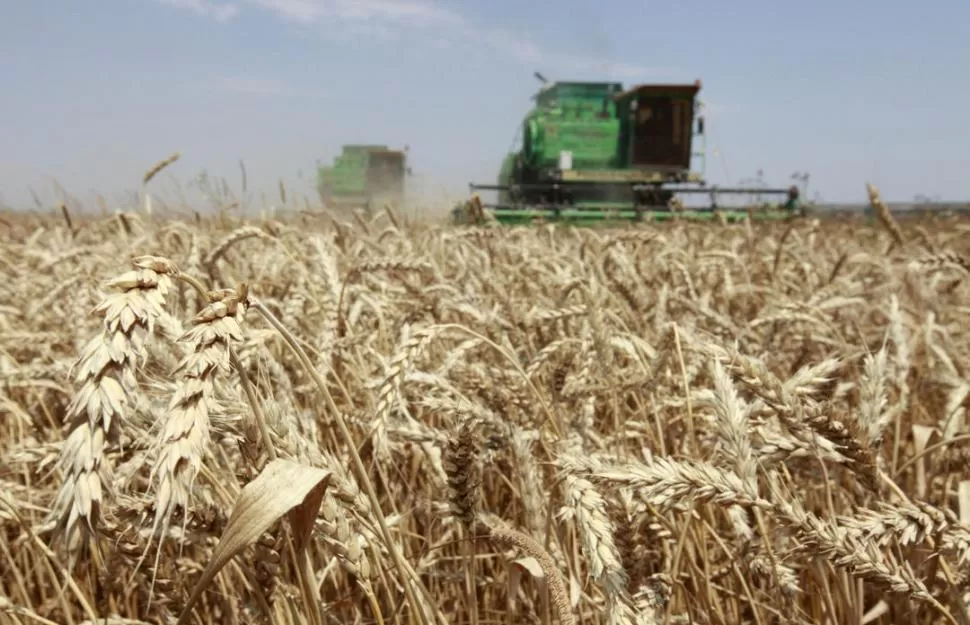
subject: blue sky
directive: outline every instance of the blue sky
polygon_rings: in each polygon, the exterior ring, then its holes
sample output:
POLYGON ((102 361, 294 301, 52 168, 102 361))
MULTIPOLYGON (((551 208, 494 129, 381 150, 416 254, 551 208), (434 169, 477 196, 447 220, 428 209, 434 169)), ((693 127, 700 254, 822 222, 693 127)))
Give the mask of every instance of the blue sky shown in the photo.
POLYGON ((536 88, 535 69, 553 79, 703 82, 702 97, 708 105, 709 179, 721 184, 752 176, 760 167, 771 184, 788 184, 792 171, 811 172, 810 188, 832 201, 863 201, 866 180, 878 185, 887 199, 905 201, 920 193, 956 200, 970 199, 970 125, 967 121, 970 5, 966 0, 769 2, 765 0, 651 2, 647 0, 582 1, 442 0, 0 0, 0 88, 0 196, 9 206, 28 203, 30 185, 48 202, 56 200, 53 179, 85 203, 98 191, 117 204, 124 189, 138 189, 144 169, 176 150, 184 156, 161 181, 163 190, 187 182, 203 169, 239 188, 239 159, 246 162, 251 187, 272 190, 281 177, 293 191, 311 193, 315 162, 333 157, 343 142, 410 144, 412 166, 424 184, 463 193, 469 181, 491 182, 536 88))

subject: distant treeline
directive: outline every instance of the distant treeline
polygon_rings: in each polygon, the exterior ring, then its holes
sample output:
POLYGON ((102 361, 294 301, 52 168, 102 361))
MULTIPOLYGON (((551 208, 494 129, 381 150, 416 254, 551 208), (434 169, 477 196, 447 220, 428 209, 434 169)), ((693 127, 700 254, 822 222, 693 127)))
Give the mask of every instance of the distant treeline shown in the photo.
MULTIPOLYGON (((964 215, 970 215, 970 202, 931 202, 927 203, 889 203, 891 213, 905 215, 914 215, 922 213, 950 213, 964 215)), ((834 204, 820 203, 812 206, 813 212, 832 214, 875 216, 874 208, 869 203, 834 204)))

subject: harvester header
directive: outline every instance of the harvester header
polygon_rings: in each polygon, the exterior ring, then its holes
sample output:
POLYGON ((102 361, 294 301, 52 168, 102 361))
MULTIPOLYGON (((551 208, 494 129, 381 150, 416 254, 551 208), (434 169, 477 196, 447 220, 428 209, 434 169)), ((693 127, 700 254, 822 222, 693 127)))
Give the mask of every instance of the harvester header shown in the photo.
MULTIPOLYGON (((716 189, 705 184, 703 169, 704 122, 698 98, 701 81, 683 84, 639 84, 626 89, 619 82, 549 82, 537 74, 544 83, 533 97, 534 107, 526 114, 518 130, 519 146, 502 160, 496 185, 470 184, 471 192, 498 191, 498 203, 478 203, 500 221, 513 222, 542 218, 577 221, 598 221, 613 217, 638 220, 648 215, 658 218, 669 216, 678 205, 674 194, 708 194, 711 198, 710 206, 683 212, 712 215, 717 206, 716 195, 726 194, 786 195, 789 210, 794 206, 798 193, 790 188, 775 189, 753 188, 716 189), (703 162, 700 171, 691 167, 696 158, 703 162)), ((775 214, 787 217, 786 211, 775 214)))

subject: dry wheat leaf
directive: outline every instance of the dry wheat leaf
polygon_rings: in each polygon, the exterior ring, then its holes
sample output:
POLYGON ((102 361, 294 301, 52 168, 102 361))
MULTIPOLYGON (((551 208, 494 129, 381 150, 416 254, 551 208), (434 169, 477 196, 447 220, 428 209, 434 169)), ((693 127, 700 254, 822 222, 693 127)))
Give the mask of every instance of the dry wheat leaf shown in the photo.
MULTIPOLYGON (((510 597, 515 597, 518 587, 522 570, 527 572, 534 578, 545 584, 547 576, 541 565, 537 559, 531 556, 526 556, 512 561, 513 566, 510 572, 510 597)), ((574 609, 578 606, 582 597, 582 589, 575 576, 569 575, 569 586, 570 604, 574 609)))
POLYGON ((536 558, 529 556, 531 557, 525 557, 514 560, 513 563, 521 567, 537 579, 545 579, 546 575, 541 566, 536 558))
POLYGON ((574 609, 578 607, 582 597, 582 588, 579 582, 575 576, 570 574, 569 579, 569 590, 571 607, 574 609))
POLYGON ((914 451, 920 458, 916 466, 917 480, 917 494, 922 498, 926 496, 928 482, 926 474, 926 463, 925 456, 922 455, 931 438, 936 431, 935 428, 922 425, 913 425, 912 429, 915 447, 914 451))
POLYGON ((513 561, 513 565, 508 568, 507 589, 509 604, 513 609, 517 601, 519 590, 521 586, 522 571, 522 567, 516 565, 513 561))
POLYGON ((199 597, 218 572, 229 560, 255 541, 259 536, 285 515, 289 515, 293 530, 298 555, 307 542, 313 526, 313 521, 331 477, 331 471, 281 459, 270 461, 257 477, 243 488, 220 541, 214 551, 211 559, 179 617, 176 625, 182 625, 199 597))
POLYGON ((861 623, 862 625, 866 625, 871 622, 881 617, 889 611, 889 605, 883 600, 881 600, 863 615, 861 623))
POLYGON ((959 517, 960 521, 964 523, 970 522, 970 480, 962 480, 958 485, 958 495, 959 517))

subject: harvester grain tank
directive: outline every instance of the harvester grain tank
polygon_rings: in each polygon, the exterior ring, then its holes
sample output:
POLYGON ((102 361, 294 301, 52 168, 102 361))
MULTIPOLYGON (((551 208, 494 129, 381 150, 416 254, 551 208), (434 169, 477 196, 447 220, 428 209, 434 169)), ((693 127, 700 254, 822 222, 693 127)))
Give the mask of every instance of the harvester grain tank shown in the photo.
POLYGON ((385 202, 400 207, 405 198, 405 180, 410 171, 407 162, 407 150, 391 150, 387 145, 367 144, 352 144, 342 146, 342 151, 329 166, 318 166, 317 178, 319 194, 324 205, 332 209, 352 209, 359 208, 369 211, 381 208, 385 202))
MULTIPOLYGON (((704 120, 699 111, 700 80, 692 84, 641 84, 625 90, 620 82, 548 82, 537 74, 544 84, 534 96, 535 106, 527 113, 519 129, 520 147, 503 158, 496 185, 471 184, 475 210, 467 210, 471 204, 456 209, 455 218, 466 219, 477 210, 490 211, 499 222, 514 223, 541 219, 577 222, 596 222, 610 219, 639 220, 649 216, 659 220, 671 216, 674 211, 684 215, 714 217, 718 196, 745 194, 784 197, 786 208, 757 213, 763 217, 787 217, 797 206, 797 188, 718 188, 706 185, 702 171, 691 169, 695 158, 703 159, 704 120), (700 195, 711 198, 706 206, 687 209, 681 197, 700 195), (483 203, 477 194, 482 191, 497 191, 497 203, 483 203)), ((748 211, 724 210, 720 213, 729 219, 746 215, 748 211)))

